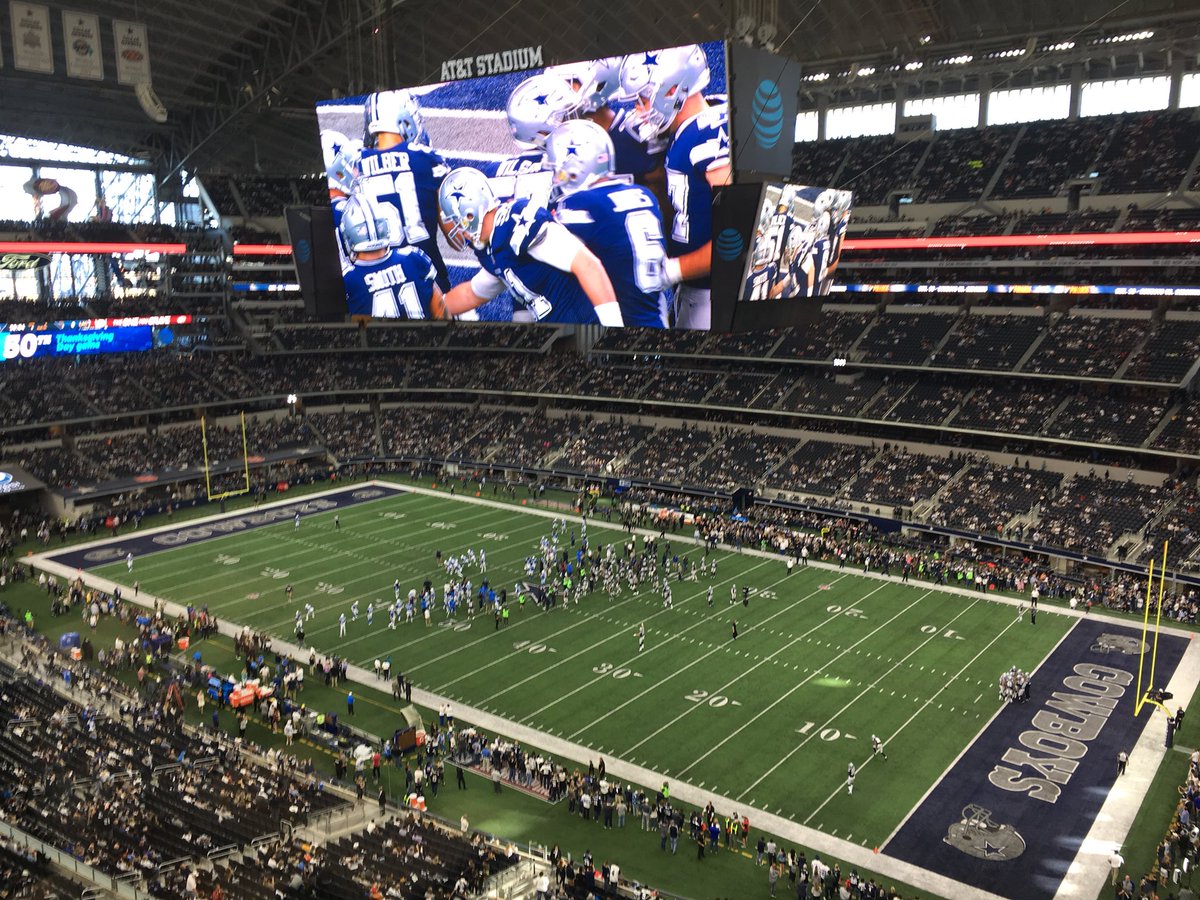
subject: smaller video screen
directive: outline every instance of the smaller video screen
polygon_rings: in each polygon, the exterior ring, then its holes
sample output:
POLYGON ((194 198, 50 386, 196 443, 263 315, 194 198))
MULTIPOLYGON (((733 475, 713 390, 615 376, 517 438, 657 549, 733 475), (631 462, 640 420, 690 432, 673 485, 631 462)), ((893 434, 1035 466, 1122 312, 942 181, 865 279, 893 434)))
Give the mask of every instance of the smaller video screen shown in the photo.
POLYGON ((832 288, 852 210, 852 193, 848 191, 768 181, 763 185, 754 234, 751 241, 739 301, 754 302, 827 296, 832 288))

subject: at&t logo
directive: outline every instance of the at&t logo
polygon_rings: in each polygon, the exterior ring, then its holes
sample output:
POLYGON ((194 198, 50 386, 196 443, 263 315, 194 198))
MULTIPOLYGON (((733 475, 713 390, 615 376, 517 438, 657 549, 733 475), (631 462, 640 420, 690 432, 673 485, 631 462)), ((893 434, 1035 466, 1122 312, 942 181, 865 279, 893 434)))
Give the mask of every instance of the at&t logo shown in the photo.
POLYGON ((782 96, 775 81, 771 79, 762 79, 756 89, 752 103, 754 138, 761 149, 772 149, 779 141, 782 135, 784 126, 784 112, 782 96))

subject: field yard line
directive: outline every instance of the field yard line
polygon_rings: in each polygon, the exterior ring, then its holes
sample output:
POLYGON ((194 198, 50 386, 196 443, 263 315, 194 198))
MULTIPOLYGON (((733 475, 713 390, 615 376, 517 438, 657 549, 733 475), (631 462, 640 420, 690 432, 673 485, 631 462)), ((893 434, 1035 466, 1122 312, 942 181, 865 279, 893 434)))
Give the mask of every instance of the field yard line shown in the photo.
MULTIPOLYGON (((718 749, 742 733, 746 729, 821 673, 828 671, 830 666, 885 628, 923 601, 933 591, 927 591, 906 607, 830 659, 822 664, 798 683, 767 706, 696 759, 679 771, 680 776, 702 762, 718 749)), ((721 692, 726 688, 754 670, 750 669, 737 676, 717 692, 721 692)), ((686 712, 690 713, 699 707, 698 703, 686 712)), ((893 665, 897 668, 907 656, 893 665)), ((839 614, 834 614, 829 621, 836 619, 839 614)), ((746 791, 736 799, 741 800, 746 791)), ((878 591, 887 585, 881 585, 878 591)))
MULTIPOLYGON (((289 527, 291 532, 295 532, 293 523, 284 521, 253 525, 242 530, 175 547, 169 547, 153 550, 142 556, 135 555, 135 571, 152 573, 159 569, 170 569, 178 565, 178 561, 172 561, 172 551, 193 551, 208 545, 213 545, 232 538, 253 538, 273 528, 289 527)), ((304 531, 306 535, 319 526, 310 522, 320 516, 331 516, 336 513, 345 514, 348 519, 352 518, 351 513, 369 512, 373 505, 382 501, 403 500, 406 495, 400 493, 365 501, 339 510, 327 510, 309 514, 306 521, 310 523, 304 531)), ((135 531, 124 535, 125 539, 139 538, 148 533, 135 531)), ((182 521, 175 530, 187 530, 188 524, 182 521)), ((223 518, 235 518, 237 514, 228 514, 223 518)), ((113 564, 118 566, 120 561, 116 560, 113 564)))
MULTIPOLYGON (((355 600, 369 599, 372 594, 378 596, 378 590, 366 593, 356 594, 336 595, 338 599, 338 603, 349 603, 355 600)), ((376 572, 343 582, 342 587, 352 585, 362 581, 366 581, 378 577, 380 573, 376 572)), ((397 573, 406 573, 410 572, 411 564, 409 565, 397 565, 388 571, 386 575, 393 575, 397 573)), ((389 598, 395 599, 390 592, 391 584, 383 586, 385 587, 380 589, 385 592, 385 596, 381 599, 385 601, 383 607, 385 611, 390 602, 389 598)), ((319 628, 309 633, 315 635, 330 631, 338 627, 337 623, 335 622, 329 626, 319 628)), ((366 638, 364 637, 352 639, 343 644, 339 644, 332 649, 340 651, 343 648, 366 638)), ((265 626, 268 630, 282 627, 292 620, 282 620, 282 621, 265 626)), ((492 551, 495 555, 492 559, 503 559, 506 555, 505 550, 501 549, 492 551)), ((345 566, 331 571, 338 572, 348 569, 356 568, 353 566, 345 566)), ((289 604, 285 603, 283 604, 275 604, 267 609, 273 610, 289 604)), ((472 541, 455 548, 456 551, 466 549, 472 541)), ((521 559, 520 554, 527 552, 524 550, 518 550, 514 561, 521 559)), ((411 547, 425 547, 430 542, 423 542, 415 545, 411 547)), ((477 577, 481 579, 485 573, 475 573, 473 577, 477 577)), ((517 550, 516 543, 511 548, 517 550)), ((532 525, 523 527, 526 528, 532 527, 532 525)), ((326 609, 330 608, 326 603, 326 609)), ((377 560, 376 562, 382 563, 382 561, 377 560)), ((294 606, 296 601, 292 601, 294 606)))
MULTIPOLYGON (((572 740, 585 731, 661 686, 667 681, 710 657, 716 652, 727 649, 727 645, 718 645, 686 665, 672 672, 661 681, 655 683, 620 705, 608 711, 567 737, 572 740)), ((746 674, 772 659, 795 643, 827 624, 834 619, 836 615, 825 620, 797 637, 786 645, 754 665, 746 674)), ((881 590, 886 586, 882 585, 866 595, 853 601, 853 603, 859 603, 881 590)), ((763 623, 747 628, 746 634, 759 629, 763 623)), ((810 594, 801 601, 809 599, 814 594, 810 594)), ((722 688, 713 693, 721 693, 722 688)))
MULTIPOLYGON (((600 646, 620 636, 625 633, 623 628, 608 637, 594 643, 560 660, 549 666, 534 673, 519 681, 509 685, 500 691, 479 702, 484 705, 507 692, 543 675, 551 670, 595 649, 600 646)), ((496 659, 489 663, 459 677, 439 687, 436 692, 440 693, 447 687, 477 674, 485 669, 500 663, 524 652, 524 650, 517 650, 496 659)), ((722 585, 737 578, 745 576, 766 563, 759 563, 752 567, 736 575, 734 579, 727 578, 715 583, 717 585, 722 585)), ((673 611, 664 607, 646 618, 652 620, 658 616, 673 611)), ((697 599, 705 594, 697 589, 697 592, 691 595, 682 602, 686 602, 690 599, 697 599)), ((655 596, 653 584, 650 584, 651 597, 655 596)), ((688 627, 690 628, 703 624, 705 620, 688 627)), ((635 599, 640 596, 640 592, 629 599, 635 599)), ((570 694, 561 696, 559 700, 567 698, 570 694)), ((627 601, 623 601, 616 606, 623 606, 627 601)), ((590 616, 586 621, 589 621, 596 616, 590 616)), ((530 715, 536 715, 543 710, 540 710, 530 715)), ((615 607, 609 606, 609 610, 615 607)))
MULTIPOLYGON (((984 732, 1004 710, 1005 706, 1002 703, 971 740, 967 742, 938 778, 934 779, 924 794, 908 813, 879 846, 882 850, 896 835, 916 811, 946 776, 958 763, 984 732)), ((1078 624, 1078 620, 1071 627, 1066 630, 1059 640, 1038 665, 1030 674, 1031 679, 1054 654, 1078 624)))
MULTIPOLYGON (((277 567, 296 557, 311 557, 315 549, 328 550, 327 545, 320 545, 314 542, 309 542, 299 550, 280 555, 272 560, 264 562, 260 565, 277 567)), ((365 563, 383 564, 382 559, 369 559, 357 556, 358 562, 332 569, 325 570, 325 575, 332 575, 345 570, 354 568, 365 563)), ((201 600, 206 597, 225 593, 228 589, 221 586, 191 594, 192 600, 201 600)), ((190 579, 188 584, 195 584, 230 574, 229 570, 220 568, 211 575, 190 579)), ((278 541, 282 540, 294 545, 298 543, 303 544, 310 539, 306 537, 297 538, 293 536, 276 536, 270 541, 278 541)), ((260 529, 255 532, 243 532, 226 537, 236 537, 244 541, 249 537, 264 539, 264 532, 260 529)), ((356 555, 356 551, 349 549, 345 550, 335 550, 324 558, 331 561, 336 557, 342 557, 356 555)), ((212 609, 224 608, 232 603, 244 600, 244 597, 219 604, 213 604, 212 609)), ((414 549, 424 547, 436 542, 425 541, 408 546, 404 549, 414 549)), ((225 538, 217 538, 202 543, 212 544, 225 538)), ((172 566, 178 567, 179 560, 172 561, 172 566)), ((385 544, 381 539, 375 543, 385 544)), ((220 552, 218 548, 210 548, 215 551, 220 552)), ((197 547, 202 545, 191 545, 197 547)))
MULTIPOLYGON (((1015 625, 1021 622, 1022 618, 1017 618, 999 632, 969 661, 965 664, 953 675, 902 724, 888 737, 886 743, 893 740, 924 711, 985 653, 1005 634, 1015 625)), ((840 794, 840 784, 825 800, 805 818, 804 824, 810 822, 832 799, 840 794)), ((875 757, 873 752, 866 760, 859 765, 857 771, 861 772, 875 757)))
MULTIPOLYGON (((596 677, 574 689, 558 697, 550 703, 523 718, 522 721, 527 721, 539 715, 548 709, 603 680, 610 676, 606 673, 596 677)), ((723 608, 720 612, 716 612, 672 635, 662 644, 652 646, 650 652, 668 644, 693 629, 709 623, 715 618, 729 614, 723 608)), ((627 633, 623 630, 615 633, 572 656, 542 671, 548 671, 560 664, 583 653, 588 652, 603 644, 627 633)), ((640 653, 630 657, 618 664, 615 668, 620 668, 630 665, 640 658, 644 658, 648 654, 640 653)), ((787 607, 788 610, 805 601, 819 592, 819 588, 787 607)), ((786 575, 782 578, 769 584, 766 589, 770 589, 786 580, 786 575)), ((652 619, 661 614, 672 611, 668 609, 663 609, 648 618, 652 619)), ((750 569, 744 571, 743 575, 753 571, 764 563, 760 563, 750 569)), ((768 621, 787 610, 781 610, 764 621, 768 621)), ((517 686, 531 679, 527 678, 512 687, 517 686)), ((719 648, 715 648, 703 657, 704 658, 719 648)), ((719 584, 725 584, 726 579, 719 584)), ((506 688, 502 693, 512 688, 506 688)), ((695 597, 701 596, 698 592, 695 597)))

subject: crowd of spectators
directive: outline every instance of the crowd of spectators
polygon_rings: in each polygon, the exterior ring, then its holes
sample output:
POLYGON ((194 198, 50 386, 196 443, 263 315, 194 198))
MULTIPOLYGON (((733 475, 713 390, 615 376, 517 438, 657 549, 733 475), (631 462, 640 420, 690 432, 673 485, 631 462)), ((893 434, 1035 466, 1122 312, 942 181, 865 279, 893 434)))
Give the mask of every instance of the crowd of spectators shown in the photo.
POLYGON ((902 448, 885 446, 883 452, 874 461, 843 489, 842 494, 850 500, 889 507, 912 506, 935 495, 962 467, 963 463, 954 456, 944 457, 912 453, 902 448))
POLYGON ((1113 546, 1127 534, 1139 535, 1172 497, 1166 486, 1142 484, 1129 479, 1124 480, 1112 479, 1107 471, 1102 475, 1092 474, 1076 476, 1068 480, 1043 506, 1037 523, 1027 532, 1034 542, 1057 547, 1095 557, 1105 557, 1114 552, 1118 557, 1123 555, 1120 548, 1113 546))
POLYGON ((1027 516, 1049 498, 1062 483, 1063 477, 1060 473, 1030 467, 1027 460, 1023 468, 1018 459, 1006 466, 988 462, 972 462, 960 477, 945 487, 937 497, 937 507, 928 514, 929 521, 934 524, 962 529, 984 535, 1007 536, 1009 524, 1017 517, 1027 516))
POLYGON ((1080 315, 1063 315, 1054 322, 1051 329, 1024 367, 1026 371, 1050 374, 1082 376, 1096 378, 1112 378, 1146 335, 1148 328, 1145 320, 1118 318, 1103 318, 1080 315))

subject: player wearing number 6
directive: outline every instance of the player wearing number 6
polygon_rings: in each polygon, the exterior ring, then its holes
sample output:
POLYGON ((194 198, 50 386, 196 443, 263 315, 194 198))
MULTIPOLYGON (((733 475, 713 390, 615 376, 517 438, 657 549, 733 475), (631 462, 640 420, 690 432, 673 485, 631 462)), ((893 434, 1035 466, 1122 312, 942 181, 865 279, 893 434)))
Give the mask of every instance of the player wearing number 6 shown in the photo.
POLYGON ((350 266, 343 277, 347 293, 348 311, 352 317, 427 319, 432 302, 441 300, 441 292, 435 282, 436 271, 428 256, 414 247, 397 247, 396 233, 400 226, 393 210, 367 197, 355 195, 345 202, 339 227, 339 235, 350 266))
POLYGON ((539 322, 623 326, 622 314, 609 278, 597 257, 576 237, 550 218, 550 213, 522 198, 503 203, 497 200, 486 176, 478 170, 461 166, 445 177, 439 195, 441 227, 452 247, 460 250, 470 245, 482 267, 470 281, 455 286, 442 300, 435 298, 432 309, 437 317, 457 316, 480 306, 509 289, 539 322))
POLYGON ((615 175, 613 140, 601 126, 586 120, 572 120, 556 127, 546 142, 547 164, 553 176, 551 208, 553 217, 575 235, 597 256, 612 282, 625 326, 667 328, 668 304, 664 293, 666 253, 661 214, 656 197, 646 188, 630 183, 628 178, 615 175))
POLYGON ((418 247, 432 262, 437 272, 437 283, 444 292, 450 289, 449 278, 436 241, 438 188, 450 169, 441 156, 424 142, 428 140, 423 124, 418 100, 410 91, 399 90, 379 92, 369 95, 364 106, 364 147, 358 159, 359 174, 354 191, 388 205, 396 211, 400 224, 396 244, 418 247))

